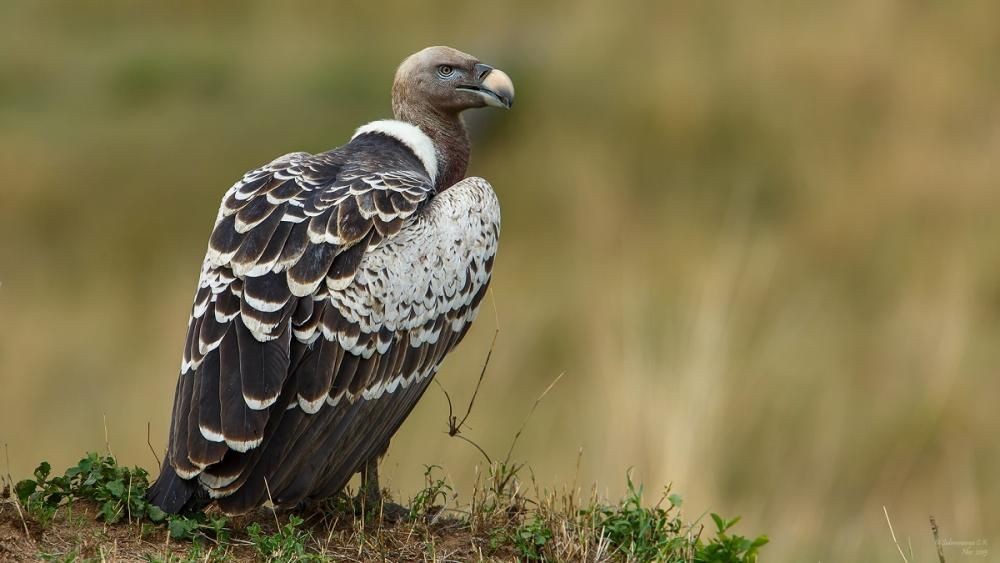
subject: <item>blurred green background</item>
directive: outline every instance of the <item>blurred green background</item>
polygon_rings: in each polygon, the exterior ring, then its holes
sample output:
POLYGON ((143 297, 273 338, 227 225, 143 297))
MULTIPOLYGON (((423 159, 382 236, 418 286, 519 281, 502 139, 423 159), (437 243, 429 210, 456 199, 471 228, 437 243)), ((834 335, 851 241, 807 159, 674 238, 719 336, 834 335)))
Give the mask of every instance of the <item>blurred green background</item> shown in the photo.
MULTIPOLYGON (((935 515, 947 539, 989 541, 990 558, 999 557, 1000 493, 1000 2, 853 0, 842 2, 386 2, 55 2, 16 0, 0 3, 0 438, 9 447, 9 472, 24 476, 43 458, 60 467, 105 444, 104 415, 112 450, 126 463, 155 465, 145 441, 149 421, 155 448, 162 451, 190 300, 220 196, 244 171, 292 150, 321 151, 344 143, 358 124, 389 115, 389 87, 396 64, 428 44, 451 44, 509 72, 519 92, 514 111, 478 113, 471 173, 489 178, 501 197, 505 223, 494 281, 496 312, 487 300, 476 328, 445 365, 439 379, 459 402, 470 396, 498 319, 501 332, 467 435, 500 457, 535 398, 558 373, 567 374, 534 415, 516 450, 543 487, 561 486, 575 480, 617 497, 632 466, 650 501, 668 481, 684 496, 689 518, 707 509, 744 516, 743 532, 771 534, 768 560, 887 560, 898 557, 881 510, 886 505, 902 543, 909 537, 920 561, 935 559, 927 515, 935 515)), ((480 456, 471 446, 445 436, 447 408, 439 390, 433 387, 397 437, 384 464, 389 486, 405 499, 420 487, 424 464, 444 465, 460 494, 468 494, 480 456)), ((959 548, 948 547, 949 560, 963 561, 959 548)))

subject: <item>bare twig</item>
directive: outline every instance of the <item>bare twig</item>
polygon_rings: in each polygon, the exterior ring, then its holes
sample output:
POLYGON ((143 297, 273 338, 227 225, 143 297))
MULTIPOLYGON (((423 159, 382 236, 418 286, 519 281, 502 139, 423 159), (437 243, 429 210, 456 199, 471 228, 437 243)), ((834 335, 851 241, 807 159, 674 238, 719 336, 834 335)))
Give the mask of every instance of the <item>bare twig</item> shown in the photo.
POLYGON ((453 404, 450 395, 444 387, 438 380, 436 377, 432 380, 434 384, 435 383, 445 396, 448 406, 448 410, 447 423, 449 428, 448 433, 450 437, 456 435, 452 433, 452 421, 454 420, 453 411, 453 404))
POLYGON ((479 444, 461 434, 462 428, 470 416, 483 381, 500 331, 499 317, 495 297, 491 287, 490 294, 495 316, 496 328, 487 354, 472 395, 469 401, 466 411, 460 420, 454 413, 454 405, 450 395, 444 387, 435 379, 434 381, 444 394, 448 405, 448 434, 452 437, 458 437, 475 447, 484 457, 491 467, 495 467, 499 472, 499 484, 494 486, 497 491, 503 490, 510 481, 516 475, 524 464, 511 465, 510 460, 517 442, 538 405, 547 394, 565 374, 565 372, 559 374, 539 396, 535 401, 513 438, 505 458, 498 466, 479 444))
POLYGON ((939 533, 939 529, 935 519, 932 514, 929 518, 931 528, 937 552, 939 563, 945 563, 945 559, 943 551, 943 546, 940 540, 939 533))
POLYGON ((468 438, 463 435, 451 435, 461 439, 467 442, 476 448, 484 457, 491 466, 493 463, 491 457, 486 453, 484 449, 475 442, 468 438))
POLYGON ((498 334, 500 330, 499 327, 495 330, 485 361, 466 411, 461 420, 455 423, 453 416, 450 425, 449 434, 453 436, 459 433, 462 427, 470 415, 488 366, 492 355, 498 334))
POLYGON ((490 293, 495 315, 496 328, 487 354, 472 395, 470 399, 465 413, 460 420, 455 416, 453 403, 450 395, 444 387, 435 377, 434 381, 444 394, 448 405, 448 436, 453 437, 459 437, 474 446, 484 457, 491 466, 493 461, 483 448, 469 438, 460 435, 463 427, 470 415, 482 384, 500 331, 499 321, 494 294, 491 287, 490 293))
POLYGON ((890 518, 886 508, 883 504, 883 509, 893 542, 894 542, 901 557, 904 563, 910 563, 903 551, 897 539, 892 526, 890 518))
POLYGON ((450 395, 441 383, 436 379, 433 380, 443 392, 448 404, 448 435, 454 437, 460 434, 462 427, 470 415, 482 383, 493 352, 497 337, 499 333, 499 328, 497 328, 494 333, 492 341, 472 395, 469 402, 465 413, 460 421, 454 414, 453 405, 450 395))
POLYGON ((150 424, 147 420, 147 445, 149 448, 156 461, 156 466, 161 468, 161 462, 158 456, 155 451, 155 448, 152 446, 150 436, 150 424))

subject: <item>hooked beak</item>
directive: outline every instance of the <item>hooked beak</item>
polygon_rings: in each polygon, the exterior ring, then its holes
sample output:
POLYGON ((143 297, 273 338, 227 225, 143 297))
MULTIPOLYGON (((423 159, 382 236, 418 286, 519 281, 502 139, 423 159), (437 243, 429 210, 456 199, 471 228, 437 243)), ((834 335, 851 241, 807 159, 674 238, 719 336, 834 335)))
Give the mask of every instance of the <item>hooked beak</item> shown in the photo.
POLYGON ((458 86, 458 89, 475 92, 481 96, 486 105, 508 109, 512 108, 514 97, 514 86, 509 76, 504 72, 484 64, 475 64, 474 69, 478 84, 458 86))

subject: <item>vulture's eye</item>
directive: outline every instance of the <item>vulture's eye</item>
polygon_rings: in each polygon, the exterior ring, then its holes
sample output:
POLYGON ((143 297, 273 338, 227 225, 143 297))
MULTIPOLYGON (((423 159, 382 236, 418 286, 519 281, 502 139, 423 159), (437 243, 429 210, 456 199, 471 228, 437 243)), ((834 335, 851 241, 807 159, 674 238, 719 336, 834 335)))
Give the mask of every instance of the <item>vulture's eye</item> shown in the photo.
POLYGON ((454 72, 454 68, 449 65, 440 65, 437 69, 437 73, 440 77, 445 78, 452 76, 454 72))

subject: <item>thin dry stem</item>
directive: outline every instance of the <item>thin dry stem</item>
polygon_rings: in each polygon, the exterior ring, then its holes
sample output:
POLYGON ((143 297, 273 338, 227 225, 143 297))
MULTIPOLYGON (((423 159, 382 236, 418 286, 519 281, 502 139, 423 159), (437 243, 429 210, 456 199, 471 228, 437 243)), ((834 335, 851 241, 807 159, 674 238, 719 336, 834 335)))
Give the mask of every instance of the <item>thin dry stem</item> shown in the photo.
POLYGON ((112 450, 110 444, 108 427, 106 414, 102 414, 103 422, 105 443, 107 452, 110 457, 117 459, 112 450))
POLYGON ((146 425, 147 429, 146 443, 156 462, 156 467, 159 468, 161 467, 161 462, 159 457, 156 453, 155 449, 151 443, 150 432, 150 423, 148 420, 146 425))
POLYGON ((509 462, 515 446, 519 438, 526 426, 528 422, 540 403, 548 393, 562 378, 566 374, 563 372, 558 375, 536 399, 527 415, 522 422, 511 443, 504 461, 506 466, 509 462))
POLYGON ((890 518, 886 508, 883 504, 883 510, 890 532, 893 541, 904 563, 909 563, 909 562, 897 539, 892 526, 890 518))
POLYGON ((274 518, 275 523, 277 530, 280 530, 281 528, 277 515, 267 478, 265 476, 264 481, 265 487, 270 505, 270 509, 274 518))
POLYGON ((940 563, 945 563, 945 557, 943 551, 943 547, 939 535, 939 529, 933 514, 929 518, 931 528, 938 557, 940 563))
POLYGON ((450 424, 449 433, 452 437, 459 433, 462 427, 470 415, 479 391, 493 352, 497 337, 499 333, 499 326, 495 331, 485 361, 466 411, 461 420, 455 424, 454 417, 450 416, 450 424))
POLYGON ((30 542, 34 543, 32 539, 20 504, 20 500, 16 493, 13 479, 10 472, 10 464, 8 444, 4 444, 6 467, 6 477, 12 490, 12 499, 22 525, 26 539, 30 542))

